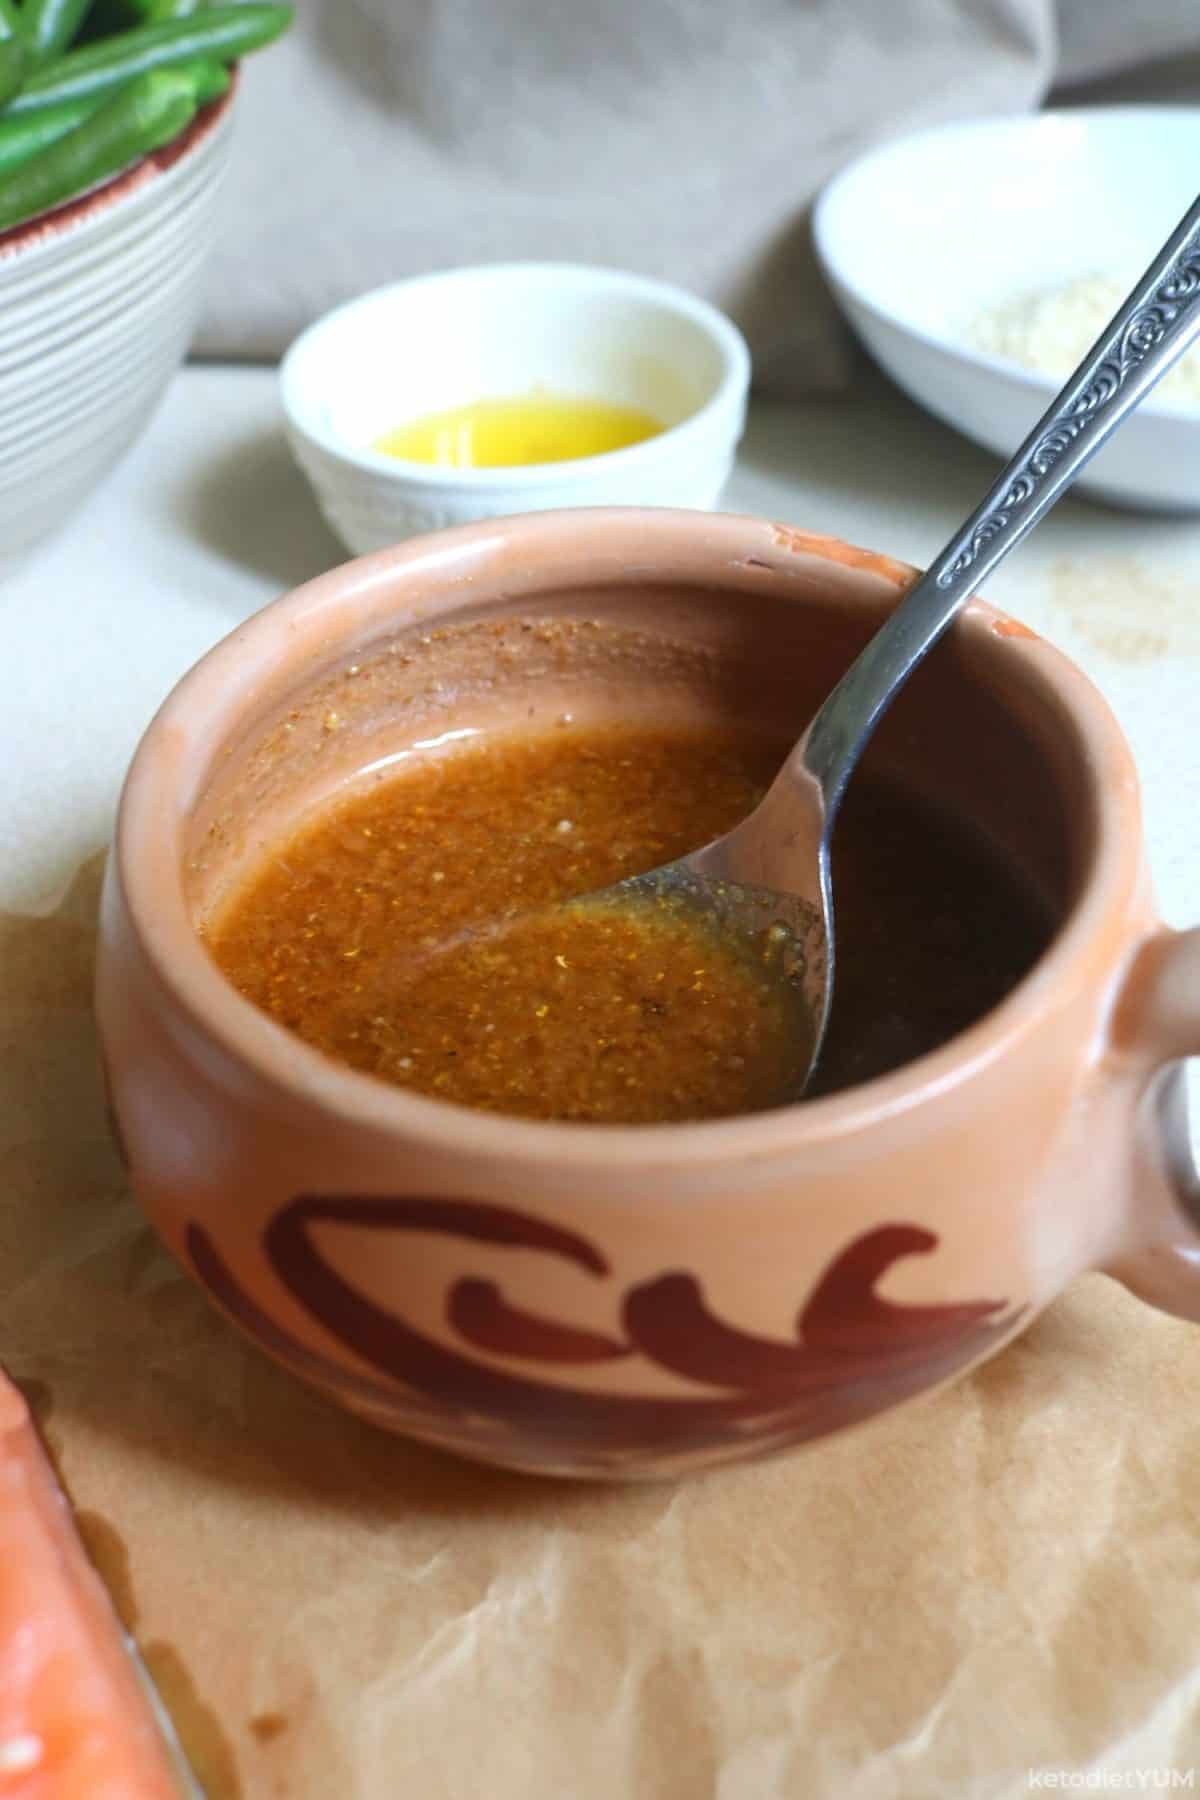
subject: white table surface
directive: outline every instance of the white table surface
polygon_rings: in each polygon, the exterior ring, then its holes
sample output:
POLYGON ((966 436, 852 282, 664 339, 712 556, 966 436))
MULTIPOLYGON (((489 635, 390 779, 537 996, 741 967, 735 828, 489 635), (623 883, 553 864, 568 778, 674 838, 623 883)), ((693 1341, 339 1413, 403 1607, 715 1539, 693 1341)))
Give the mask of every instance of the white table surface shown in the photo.
MULTIPOLYGON (((77 518, 0 589, 4 642, 12 671, 0 723, 4 778, 0 789, 0 906, 39 910, 59 892, 81 859, 108 840, 123 770, 147 721, 171 685, 203 651, 274 595, 342 560, 346 554, 322 522, 283 439, 272 370, 192 365, 179 372, 144 438, 77 518)), ((1065 501, 993 580, 987 593, 1079 660, 1106 694, 1132 741, 1142 775, 1152 864, 1165 914, 1176 925, 1200 918, 1200 521, 1152 518, 1065 501)), ((838 535, 919 563, 929 559, 994 478, 996 461, 923 414, 882 380, 867 372, 849 397, 755 410, 724 505, 838 535)))

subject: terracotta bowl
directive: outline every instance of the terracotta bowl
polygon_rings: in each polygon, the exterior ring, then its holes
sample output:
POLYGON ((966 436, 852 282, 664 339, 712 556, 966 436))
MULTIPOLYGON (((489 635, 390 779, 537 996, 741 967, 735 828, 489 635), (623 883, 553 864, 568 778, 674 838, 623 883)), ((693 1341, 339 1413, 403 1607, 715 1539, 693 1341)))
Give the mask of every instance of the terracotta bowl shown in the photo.
POLYGON ((1043 959, 1001 1005, 943 1048, 874 1083, 767 1114, 689 1125, 621 1127, 513 1121, 402 1092, 328 1061, 261 1014, 224 983, 195 932, 196 920, 292 818, 363 771, 453 730, 650 709, 657 718, 752 717, 795 732, 912 577, 907 566, 816 536, 730 515, 603 510, 509 519, 429 537, 345 566, 277 602, 239 629, 184 678, 148 731, 130 769, 105 888, 97 996, 110 1096, 136 1194, 165 1241, 236 1327, 304 1380, 381 1425, 496 1463, 578 1475, 656 1475, 737 1459, 818 1438, 923 1392, 994 1353, 1082 1269, 1108 1267, 1171 1310, 1200 1315, 1196 1181, 1178 1119, 1177 1058, 1200 1049, 1200 934, 1168 934, 1156 920, 1144 863, 1136 781, 1127 747, 1100 696, 1055 650, 988 606, 975 602, 892 711, 870 756, 972 817, 1057 898, 1059 930, 1043 959))
POLYGON ((202 269, 216 230, 218 189, 230 149, 234 89, 202 111, 181 138, 84 196, 0 235, 0 577, 42 539, 67 521, 140 433, 187 349, 200 301, 202 269))

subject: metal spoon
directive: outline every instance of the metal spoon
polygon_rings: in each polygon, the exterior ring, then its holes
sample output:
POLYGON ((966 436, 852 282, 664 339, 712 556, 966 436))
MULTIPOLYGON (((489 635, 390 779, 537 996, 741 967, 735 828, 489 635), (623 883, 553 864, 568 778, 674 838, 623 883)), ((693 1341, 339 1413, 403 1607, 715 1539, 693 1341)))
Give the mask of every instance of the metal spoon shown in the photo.
POLYGON ((1086 462, 1200 333, 1200 205, 1198 200, 982 501, 827 696, 756 811, 723 837, 671 863, 570 904, 579 905, 650 903, 698 912, 725 940, 756 956, 765 954, 795 997, 798 1040, 795 1095, 803 1092, 819 1058, 829 1018, 836 966, 829 842, 846 785, 875 727, 903 684, 937 642, 971 594, 1070 486, 1086 462))

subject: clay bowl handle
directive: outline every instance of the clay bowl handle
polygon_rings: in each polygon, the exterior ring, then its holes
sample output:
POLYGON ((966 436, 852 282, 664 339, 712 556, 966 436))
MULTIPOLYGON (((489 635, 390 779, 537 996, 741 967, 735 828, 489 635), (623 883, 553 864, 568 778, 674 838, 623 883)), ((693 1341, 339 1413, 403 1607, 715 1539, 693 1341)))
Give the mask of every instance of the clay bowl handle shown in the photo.
POLYGON ((1113 1050, 1118 1057, 1132 1056, 1149 1067, 1150 1075, 1140 1107, 1134 1148, 1133 1247, 1110 1262, 1105 1269, 1141 1298, 1172 1315, 1200 1323, 1200 1180, 1190 1143, 1184 1058, 1200 1055, 1200 927, 1184 932, 1161 931, 1145 943, 1127 974, 1113 1020, 1113 1050))

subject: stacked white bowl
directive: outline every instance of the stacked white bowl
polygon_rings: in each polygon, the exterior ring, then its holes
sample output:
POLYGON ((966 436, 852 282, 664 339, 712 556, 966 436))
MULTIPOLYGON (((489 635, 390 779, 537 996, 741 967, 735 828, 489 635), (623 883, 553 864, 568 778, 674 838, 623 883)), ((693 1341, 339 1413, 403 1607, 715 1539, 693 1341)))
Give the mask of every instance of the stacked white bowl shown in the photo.
POLYGON ((231 142, 232 92, 200 116, 182 140, 80 200, 0 236, 0 577, 38 541, 65 522, 138 435, 187 349, 199 303, 201 269, 216 228, 215 200, 231 142))
MULTIPOLYGON (((923 406, 1005 459, 1017 449, 1088 347, 1091 328, 1064 351, 1060 368, 1031 367, 976 345, 973 335, 993 308, 1046 299, 1097 276, 1126 292, 1154 258, 1196 195, 1200 162, 1200 107, 1146 105, 1068 109, 947 123, 874 147, 828 183, 814 212, 814 240, 827 277, 852 327, 882 367, 923 406)), ((1076 490, 1110 504, 1157 511, 1200 512, 1200 406, 1165 389, 1153 391, 1089 465, 1076 490)))

